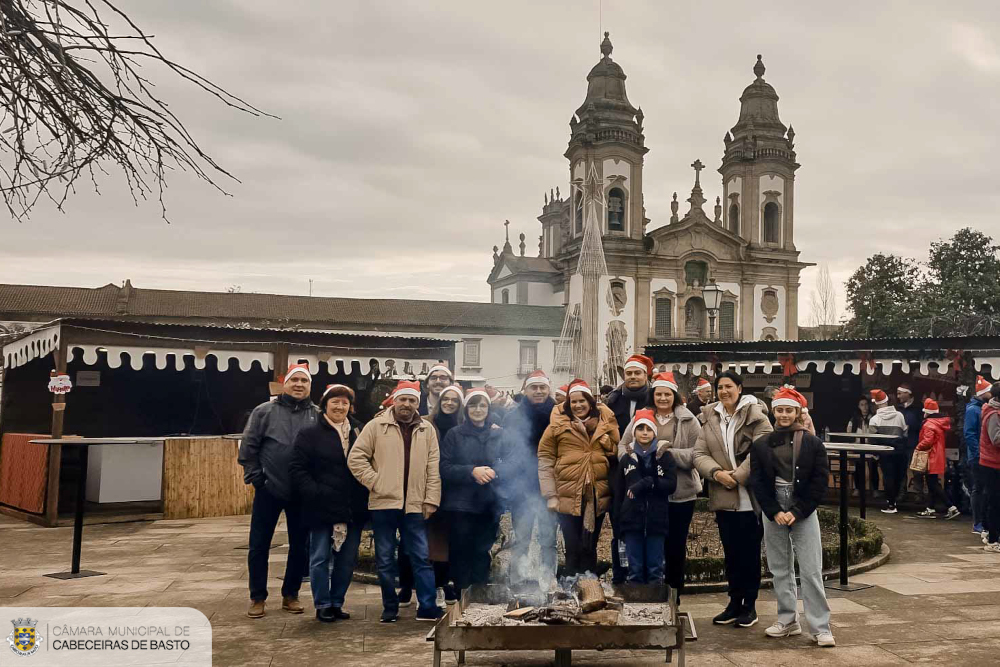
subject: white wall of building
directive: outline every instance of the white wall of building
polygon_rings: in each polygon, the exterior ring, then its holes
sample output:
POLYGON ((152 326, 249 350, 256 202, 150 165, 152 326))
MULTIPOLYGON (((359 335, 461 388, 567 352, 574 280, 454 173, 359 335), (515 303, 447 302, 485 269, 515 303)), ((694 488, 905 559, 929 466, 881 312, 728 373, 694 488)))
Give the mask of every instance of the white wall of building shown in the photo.
POLYGON ((760 340, 765 328, 774 328, 776 332, 776 338, 780 340, 785 338, 786 331, 785 327, 787 306, 787 299, 784 287, 779 285, 770 286, 758 284, 754 288, 754 325, 753 340, 760 340), (777 313, 771 322, 768 322, 762 309, 762 298, 764 289, 773 288, 777 292, 778 304, 777 313))
POLYGON ((528 296, 527 301, 527 305, 534 305, 557 306, 562 305, 562 297, 561 293, 557 294, 553 292, 552 285, 548 283, 538 282, 528 282, 527 287, 528 296))

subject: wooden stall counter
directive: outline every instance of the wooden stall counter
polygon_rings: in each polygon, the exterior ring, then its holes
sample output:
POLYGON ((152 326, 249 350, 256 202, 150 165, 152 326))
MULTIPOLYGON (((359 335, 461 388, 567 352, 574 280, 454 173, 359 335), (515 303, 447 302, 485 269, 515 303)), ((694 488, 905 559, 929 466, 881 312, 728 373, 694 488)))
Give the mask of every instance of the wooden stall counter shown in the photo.
POLYGON ((168 438, 164 440, 162 487, 163 515, 165 519, 181 519, 250 514, 253 498, 253 487, 243 483, 243 470, 237 461, 239 441, 231 437, 196 437, 168 438))

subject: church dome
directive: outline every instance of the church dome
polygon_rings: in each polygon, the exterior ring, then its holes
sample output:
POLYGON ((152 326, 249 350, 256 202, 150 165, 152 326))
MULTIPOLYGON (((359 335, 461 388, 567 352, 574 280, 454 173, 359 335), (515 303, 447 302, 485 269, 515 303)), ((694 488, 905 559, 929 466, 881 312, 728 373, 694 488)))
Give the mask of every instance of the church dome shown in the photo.
POLYGON ((762 137, 767 136, 784 137, 787 128, 780 121, 777 104, 779 98, 774 88, 764 80, 763 76, 766 69, 762 61, 762 56, 758 55, 753 71, 757 79, 745 88, 740 98, 741 105, 739 121, 732 131, 735 138, 753 128, 754 134, 762 137))
POLYGON ((644 139, 642 135, 642 112, 631 104, 627 97, 625 85, 626 75, 621 67, 610 58, 614 48, 606 31, 601 46, 602 58, 591 70, 587 77, 588 85, 586 98, 571 120, 571 143, 576 140, 588 142, 610 139, 642 146, 644 139))

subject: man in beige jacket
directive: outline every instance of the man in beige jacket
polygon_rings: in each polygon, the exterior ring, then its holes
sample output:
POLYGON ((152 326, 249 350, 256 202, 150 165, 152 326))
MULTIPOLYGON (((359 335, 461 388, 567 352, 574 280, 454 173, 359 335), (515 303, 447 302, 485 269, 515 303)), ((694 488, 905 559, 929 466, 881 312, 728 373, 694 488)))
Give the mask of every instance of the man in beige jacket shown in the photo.
POLYGON ((417 620, 437 621, 443 613, 436 603, 436 591, 434 575, 429 559, 425 522, 437 509, 440 503, 441 487, 439 468, 439 448, 436 432, 432 425, 418 414, 420 395, 419 382, 400 381, 392 395, 392 407, 377 416, 365 426, 349 455, 348 465, 353 475, 368 489, 383 607, 381 622, 390 623, 398 619, 399 600, 394 586, 398 568, 396 557, 397 529, 402 537, 404 548, 411 561, 419 605, 417 620))

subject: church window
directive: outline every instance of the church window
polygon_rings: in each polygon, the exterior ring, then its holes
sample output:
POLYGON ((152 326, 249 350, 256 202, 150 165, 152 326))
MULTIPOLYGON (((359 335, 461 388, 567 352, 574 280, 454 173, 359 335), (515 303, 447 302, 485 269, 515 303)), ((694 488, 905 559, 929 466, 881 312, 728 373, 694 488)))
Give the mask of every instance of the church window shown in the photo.
POLYGON ((655 299, 655 337, 659 339, 665 339, 672 337, 672 299, 664 297, 659 297, 655 299))
POLYGON ((574 214, 574 226, 575 234, 582 234, 583 230, 584 212, 583 195, 578 189, 574 197, 575 201, 574 214))
POLYGON ((729 219, 728 223, 730 232, 739 236, 740 230, 740 214, 739 205, 734 203, 729 207, 729 219))
POLYGON ((778 203, 770 202, 764 206, 764 218, 763 239, 764 243, 776 244, 780 243, 780 209, 778 203))
POLYGON ((721 304, 720 313, 720 324, 719 335, 721 340, 733 340, 736 338, 735 333, 735 311, 736 313, 735 303, 731 301, 726 301, 721 304))
POLYGON ((608 193, 608 231, 625 231, 625 214, 624 207, 625 199, 624 192, 619 188, 612 188, 608 193))
POLYGON ((501 295, 503 305, 504 304, 509 304, 509 290, 505 288, 504 290, 503 288, 501 295))

